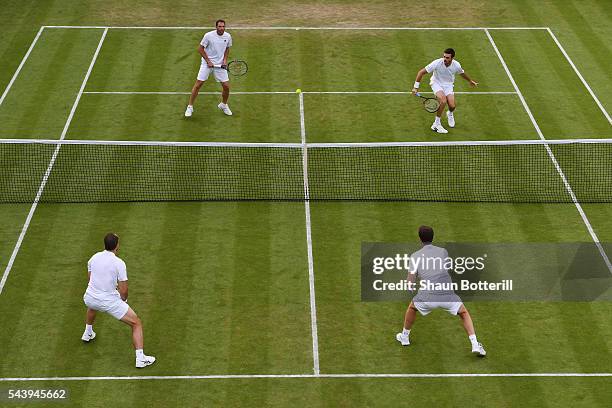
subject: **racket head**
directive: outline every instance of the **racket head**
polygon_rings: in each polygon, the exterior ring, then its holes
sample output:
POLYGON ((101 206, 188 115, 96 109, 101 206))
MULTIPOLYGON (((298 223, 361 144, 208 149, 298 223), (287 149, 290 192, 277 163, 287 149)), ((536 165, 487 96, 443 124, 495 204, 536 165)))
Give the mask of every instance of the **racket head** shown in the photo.
POLYGON ((427 98, 423 100, 423 105, 426 111, 430 113, 436 113, 440 106, 440 104, 438 100, 434 98, 427 98))
POLYGON ((239 60, 234 60, 230 62, 229 61, 227 68, 228 72, 232 75, 236 76, 240 76, 245 75, 248 71, 248 66, 246 62, 247 61, 239 60))

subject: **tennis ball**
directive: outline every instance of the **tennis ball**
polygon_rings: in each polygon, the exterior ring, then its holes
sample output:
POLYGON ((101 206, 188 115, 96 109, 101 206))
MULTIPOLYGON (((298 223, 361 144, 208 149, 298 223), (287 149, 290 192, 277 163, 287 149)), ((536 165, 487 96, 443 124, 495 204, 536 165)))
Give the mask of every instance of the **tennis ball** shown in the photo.
POLYGON ((297 93, 301 93, 302 91, 300 88, 296 89, 295 93, 296 92, 297 93))

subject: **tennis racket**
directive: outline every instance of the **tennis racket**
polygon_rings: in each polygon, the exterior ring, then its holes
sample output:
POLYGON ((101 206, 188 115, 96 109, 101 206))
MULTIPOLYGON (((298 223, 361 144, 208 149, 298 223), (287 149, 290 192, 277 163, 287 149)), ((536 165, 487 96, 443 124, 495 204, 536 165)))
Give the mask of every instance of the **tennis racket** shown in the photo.
POLYGON ((416 97, 417 96, 423 99, 423 105, 425 110, 430 113, 436 113, 440 106, 440 104, 436 97, 427 97, 423 96, 419 93, 416 93, 416 97))
POLYGON ((231 75, 236 76, 242 76, 246 74, 248 70, 248 66, 245 60, 232 60, 226 65, 216 65, 213 67, 217 68, 226 69, 231 75))

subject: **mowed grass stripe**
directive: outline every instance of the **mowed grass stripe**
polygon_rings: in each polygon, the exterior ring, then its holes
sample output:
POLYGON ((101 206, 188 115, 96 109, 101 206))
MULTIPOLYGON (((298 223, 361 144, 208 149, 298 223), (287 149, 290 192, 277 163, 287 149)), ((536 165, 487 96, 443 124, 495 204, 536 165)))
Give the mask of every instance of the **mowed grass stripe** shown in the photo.
MULTIPOLYGON (((163 70, 168 61, 167 58, 160 58, 160 56, 168 53, 172 45, 172 36, 167 35, 163 36, 158 32, 152 31, 143 34, 146 41, 140 44, 142 53, 141 62, 138 67, 136 78, 138 80, 134 83, 135 89, 144 89, 147 85, 160 83, 163 76, 163 70)), ((138 95, 132 95, 126 105, 122 105, 122 109, 126 112, 124 119, 123 126, 119 130, 119 135, 127 135, 135 131, 133 126, 134 118, 141 116, 143 107, 140 102, 142 97, 138 95)), ((148 115, 155 117, 156 111, 159 107, 158 101, 165 96, 154 95, 147 96, 151 104, 146 107, 148 115)), ((141 136, 136 136, 139 138, 151 134, 152 126, 151 121, 139 121, 139 129, 141 136)))
POLYGON ((43 33, 0 109, 0 122, 4 123, 0 133, 0 137, 9 138, 42 138, 55 139, 59 137, 100 38, 101 30, 58 30, 43 33))
MULTIPOLYGON (((578 48, 572 53, 579 52, 581 57, 577 59, 572 58, 582 72, 581 66, 587 65, 591 68, 580 73, 592 79, 590 85, 599 92, 606 92, 608 96, 612 96, 609 89, 605 84, 612 81, 612 73, 607 62, 607 58, 602 56, 612 54, 612 48, 607 40, 606 34, 600 30, 599 24, 592 24, 595 18, 604 20, 603 26, 609 27, 612 22, 610 5, 605 2, 586 2, 578 8, 572 3, 562 5, 558 4, 552 4, 571 33, 571 36, 577 39, 577 44, 569 44, 574 48, 578 48), (589 10, 595 6, 607 7, 607 10, 589 10)), ((560 34, 568 35, 563 30, 560 34)))
MULTIPOLYGON (((120 56, 116 49, 122 47, 124 37, 120 35, 115 31, 109 29, 104 44, 100 51, 96 65, 92 71, 86 87, 85 92, 92 90, 103 89, 105 86, 117 72, 113 68, 117 67, 118 60, 120 56)), ((81 98, 79 105, 67 134, 67 138, 72 139, 78 139, 87 138, 88 134, 96 132, 96 122, 94 119, 104 115, 104 110, 101 104, 93 102, 89 99, 96 96, 94 95, 83 94, 81 98)), ((138 58, 139 53, 134 53, 133 58, 138 58)))
POLYGON ((563 58, 554 42, 547 33, 524 32, 509 34, 495 32, 494 38, 531 110, 543 133, 548 138, 565 138, 610 137, 609 125, 593 100, 567 61, 563 58))
MULTIPOLYGON (((8 354, 3 368, 10 372, 44 372, 50 376, 56 367, 66 367, 74 373, 89 373, 84 355, 79 347, 66 351, 65 346, 80 346, 80 334, 83 330, 84 312, 82 296, 87 284, 86 263, 91 255, 84 247, 87 243, 82 234, 87 235, 92 227, 91 222, 96 216, 87 217, 97 207, 91 206, 84 208, 76 218, 74 208, 51 205, 41 205, 14 266, 6 293, 9 303, 15 297, 20 300, 13 302, 15 312, 7 316, 7 338, 2 341, 12 352, 8 354), (45 347, 41 347, 41 341, 45 342, 45 347), (85 362, 82 366, 74 362, 85 362)), ((96 248, 102 246, 99 236, 96 248)))
MULTIPOLYGON (((121 248, 118 255, 125 260, 127 255, 128 276, 133 283, 138 282, 133 273, 138 267, 130 260, 130 239, 121 234, 131 222, 129 211, 121 211, 125 206, 114 208, 101 204, 82 206, 69 206, 55 205, 56 211, 49 206, 39 215, 43 220, 51 218, 56 220, 53 229, 47 230, 51 237, 64 235, 71 242, 79 242, 79 245, 64 245, 61 239, 50 239, 49 257, 42 265, 51 265, 58 261, 52 254, 59 254, 65 265, 49 268, 52 274, 61 279, 61 285, 51 285, 47 282, 39 280, 35 286, 42 291, 46 288, 53 287, 52 296, 62 299, 63 308, 58 309, 54 303, 43 297, 32 304, 43 310, 51 310, 58 315, 50 317, 48 324, 58 331, 53 337, 52 346, 44 352, 52 358, 46 365, 47 376, 59 372, 87 373, 84 375, 95 375, 103 370, 112 371, 115 366, 129 365, 133 358, 131 335, 127 327, 110 316, 99 312, 94 327, 98 337, 94 341, 96 346, 81 343, 80 337, 84 329, 86 309, 82 298, 88 283, 87 262, 94 253, 103 250, 103 237, 108 232, 116 232, 126 239, 125 249, 121 248)), ((35 240, 43 233, 40 224, 36 224, 37 228, 28 232, 35 240)), ((25 244, 30 251, 37 247, 35 241, 25 244)), ((32 329, 24 327, 24 331, 32 329)))
MULTIPOLYGON (((499 394, 497 382, 492 379, 475 378, 427 379, 313 379, 239 379, 206 381, 196 380, 162 381, 152 384, 144 381, 122 381, 123 390, 147 390, 138 402, 145 406, 155 406, 161 401, 173 405, 215 405, 227 402, 242 402, 249 396, 267 392, 266 405, 282 407, 301 404, 307 399, 310 406, 320 407, 329 406, 383 405, 388 406, 404 404, 409 397, 413 406, 452 405, 462 405, 478 407, 503 406, 505 400, 525 402, 530 400, 535 388, 542 388, 545 392, 545 405, 558 406, 568 404, 574 407, 604 407, 612 396, 608 386, 609 378, 589 378, 582 380, 571 378, 508 378, 503 381, 504 395, 499 394), (445 391, 452 386, 463 387, 463 392, 452 397, 445 391), (354 393, 356 385, 363 389, 363 393, 354 393), (410 397, 397 390, 409 390, 410 397), (602 399, 605 404, 598 404, 602 399)), ((117 383, 110 381, 76 382, 69 384, 71 404, 95 407, 108 407, 108 396, 117 391, 117 383)), ((112 398, 119 404, 132 404, 134 392, 120 392, 112 398)), ((36 384, 46 389, 58 386, 58 382, 42 382, 36 384)), ((249 405, 247 400, 241 405, 249 405)))
POLYGON ((3 91, 10 81, 40 27, 32 23, 32 19, 38 17, 47 18, 51 11, 52 2, 44 2, 33 1, 29 2, 20 2, 18 7, 7 6, 3 8, 3 20, 2 29, 0 32, 0 64, 0 89, 3 91))
POLYGON ((95 326, 99 336, 93 344, 82 345, 80 341, 84 309, 82 295, 86 286, 85 263, 101 245, 101 237, 109 230, 115 230, 122 238, 121 255, 127 264, 131 282, 130 303, 143 319, 145 326, 145 349, 161 357, 158 365, 151 368, 152 374, 216 373, 232 369, 244 373, 262 372, 281 373, 310 372, 312 358, 310 346, 307 265, 303 246, 304 228, 299 226, 289 233, 285 227, 302 215, 301 204, 235 203, 229 207, 223 203, 168 203, 164 204, 128 204, 45 206, 25 243, 22 262, 15 264, 16 278, 7 292, 26 303, 14 302, 19 309, 5 320, 9 330, 2 341, 11 352, 1 367, 3 377, 18 375, 34 376, 42 369, 45 375, 62 372, 70 375, 128 375, 133 372, 133 354, 128 328, 102 313, 95 326), (214 250, 214 241, 224 242, 239 228, 243 235, 235 244, 214 250), (36 333, 42 331, 52 336, 52 348, 42 348, 36 333), (200 305, 197 313, 189 314, 191 300, 200 305), (209 268, 208 258, 217 259, 218 269, 209 268), (208 209, 203 225, 199 219, 202 208, 208 209), (75 240, 84 242, 79 246, 64 244, 75 240), (195 279, 203 281, 203 285, 191 286, 195 279), (276 260, 270 255, 277 252, 281 254, 276 260))
MULTIPOLYGON (((419 361, 404 368, 387 350, 395 344, 391 336, 389 344, 383 333, 393 332, 400 326, 405 305, 398 306, 395 318, 381 318, 385 323, 381 325, 371 316, 389 316, 395 312, 382 312, 383 306, 371 306, 380 310, 369 316, 370 305, 357 303, 353 298, 359 296, 359 288, 343 281, 343 287, 337 284, 352 270, 352 279, 357 279, 360 241, 394 239, 411 242, 410 238, 420 223, 432 223, 438 230, 440 243, 446 240, 470 242, 484 240, 492 242, 559 241, 573 242, 588 238, 572 205, 556 206, 556 213, 547 214, 548 207, 523 205, 515 206, 500 204, 483 206, 437 203, 426 204, 386 203, 386 216, 400 221, 396 237, 391 234, 377 234, 377 218, 364 209, 367 205, 384 207, 379 203, 355 205, 351 216, 357 220, 351 224, 350 233, 340 226, 342 203, 315 203, 313 235, 317 255, 315 259, 318 274, 317 289, 321 319, 321 361, 327 372, 348 372, 351 365, 354 372, 365 367, 370 371, 384 367, 389 371, 395 371, 395 365, 412 372, 437 368, 441 372, 459 371, 480 372, 517 372, 522 364, 520 358, 512 359, 504 353, 482 365, 471 367, 472 361, 463 359, 470 357, 467 341, 459 323, 442 317, 419 320, 413 340, 434 333, 432 338, 453 340, 448 345, 441 339, 435 351, 419 353, 419 361), (342 327, 335 328, 325 316, 336 315, 345 311, 346 315, 340 321, 359 321, 362 315, 369 317, 369 330, 357 327, 337 336, 362 336, 365 340, 353 339, 361 347, 358 352, 336 347, 325 340, 333 330, 342 332, 342 327), (436 355, 447 350, 445 362, 423 360, 428 354, 436 355), (461 354, 461 341, 466 341, 467 356, 461 354), (378 348, 369 348, 368 336, 372 336, 372 345, 377 343, 378 348), (505 221, 503 231, 498 228, 501 219, 505 221), (443 331, 440 336, 435 334, 436 327, 443 331), (316 242, 326 242, 324 249, 316 242), (324 214, 321 209, 321 204, 327 207, 324 214), (543 237, 542 230, 551 231, 543 237), (521 221, 509 224, 514 218, 521 221), (570 221, 562 225, 561 219, 570 221), (326 272, 337 269, 343 272, 326 272), (415 224, 409 228, 410 219, 415 224), (486 213, 481 208, 490 208, 486 213), (485 231, 497 231, 490 234, 485 231)), ((515 304, 492 303, 484 312, 476 312, 475 319, 481 340, 495 349, 504 349, 495 345, 504 335, 517 342, 523 342, 522 336, 508 333, 504 325, 494 328, 496 312, 508 309, 516 309, 515 304)), ((547 341, 539 336, 535 327, 524 336, 529 338, 528 343, 539 343, 541 361, 534 361, 533 368, 551 367, 552 371, 558 370, 554 351, 544 346, 547 341)), ((550 313, 557 313, 558 304, 546 305, 542 307, 550 313)), ((392 226, 385 226, 385 231, 393 231, 392 226)), ((480 309, 481 303, 469 303, 480 309)))

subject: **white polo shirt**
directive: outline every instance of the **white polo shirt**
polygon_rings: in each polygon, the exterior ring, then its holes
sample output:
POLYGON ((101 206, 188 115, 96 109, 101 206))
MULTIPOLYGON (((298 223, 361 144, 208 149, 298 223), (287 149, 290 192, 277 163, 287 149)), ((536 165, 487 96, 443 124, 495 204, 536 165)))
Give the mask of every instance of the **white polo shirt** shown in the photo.
MULTIPOLYGON (((217 35, 216 29, 205 34, 200 44, 203 46, 209 58, 214 65, 219 65, 223 63, 224 54, 226 49, 232 47, 232 39, 230 34, 226 32, 221 36, 217 35)), ((206 62, 202 57, 202 63, 205 64, 206 62)))
POLYGON ((433 73, 430 84, 436 82, 441 85, 452 85, 455 79, 455 75, 465 73, 461 66, 459 62, 453 59, 448 67, 444 63, 444 58, 440 58, 433 61, 424 68, 429 73, 433 73))
POLYGON ((118 257, 111 251, 104 250, 93 255, 88 262, 88 272, 91 274, 86 293, 99 300, 117 297, 119 296, 117 289, 117 281, 128 281, 126 266, 125 262, 118 257))

